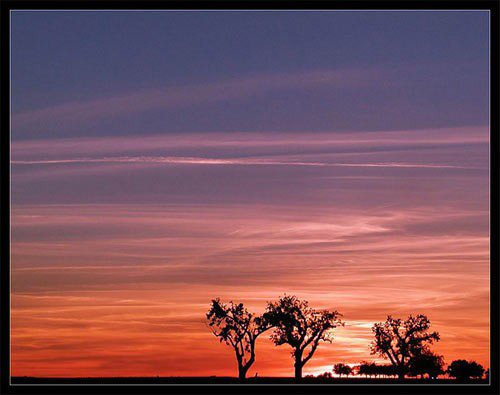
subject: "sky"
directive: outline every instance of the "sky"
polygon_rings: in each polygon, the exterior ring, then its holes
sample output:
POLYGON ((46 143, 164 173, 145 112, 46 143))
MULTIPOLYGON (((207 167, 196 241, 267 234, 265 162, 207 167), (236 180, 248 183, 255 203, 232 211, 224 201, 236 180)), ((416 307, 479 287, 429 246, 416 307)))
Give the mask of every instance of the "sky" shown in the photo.
MULTIPOLYGON (((11 187, 12 375, 67 377, 86 376, 189 376, 236 375, 236 363, 231 348, 219 343, 206 325, 205 314, 213 297, 243 302, 253 311, 263 313, 267 302, 287 293, 309 301, 312 307, 339 310, 347 326, 335 330, 333 344, 322 344, 304 369, 305 375, 331 371, 334 363, 385 362, 370 353, 371 326, 391 315, 426 314, 442 340, 431 348, 449 363, 455 359, 473 359, 489 367, 489 13, 481 11, 440 11, 216 12, 16 11, 11 14, 11 187)), ((274 347, 266 333, 257 342, 257 360, 248 375, 291 376, 294 370, 288 346, 274 347)))

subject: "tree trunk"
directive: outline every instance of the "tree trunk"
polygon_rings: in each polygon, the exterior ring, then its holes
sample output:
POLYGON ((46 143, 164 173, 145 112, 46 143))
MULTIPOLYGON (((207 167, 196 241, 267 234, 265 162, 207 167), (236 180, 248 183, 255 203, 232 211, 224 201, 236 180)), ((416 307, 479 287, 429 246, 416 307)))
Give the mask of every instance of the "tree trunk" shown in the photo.
POLYGON ((295 361, 294 365, 295 371, 295 377, 296 381, 300 381, 302 378, 302 367, 303 369, 302 357, 303 351, 298 348, 296 350, 294 354, 295 361))
POLYGON ((295 378, 298 382, 299 381, 302 379, 302 369, 303 367, 301 363, 297 361, 296 360, 295 367, 295 378))
POLYGON ((238 368, 238 376, 240 381, 245 381, 246 379, 246 374, 248 370, 249 367, 244 367, 246 366, 239 365, 238 368))

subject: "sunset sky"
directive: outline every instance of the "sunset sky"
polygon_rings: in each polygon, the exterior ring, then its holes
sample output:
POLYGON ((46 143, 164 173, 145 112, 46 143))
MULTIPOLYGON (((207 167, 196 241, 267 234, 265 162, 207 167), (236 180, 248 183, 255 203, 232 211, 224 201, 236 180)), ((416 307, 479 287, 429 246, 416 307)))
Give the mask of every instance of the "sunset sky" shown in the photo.
MULTIPOLYGON (((204 321, 212 297, 244 302, 254 312, 263 312, 267 302, 287 293, 308 300, 313 307, 340 311, 347 326, 336 330, 333 344, 322 344, 303 372, 309 375, 331 370, 334 363, 358 363, 364 360, 384 361, 370 354, 371 326, 389 314, 405 318, 408 314, 425 313, 443 339, 432 348, 450 362, 455 359, 473 359, 489 367, 489 13, 480 11, 426 12, 40 12, 12 12, 11 249, 12 376, 191 376, 236 375, 236 363, 232 349, 218 342, 204 321)), ((275 347, 265 334, 257 341, 257 359, 248 376, 292 376, 293 363, 288 346, 275 347)))

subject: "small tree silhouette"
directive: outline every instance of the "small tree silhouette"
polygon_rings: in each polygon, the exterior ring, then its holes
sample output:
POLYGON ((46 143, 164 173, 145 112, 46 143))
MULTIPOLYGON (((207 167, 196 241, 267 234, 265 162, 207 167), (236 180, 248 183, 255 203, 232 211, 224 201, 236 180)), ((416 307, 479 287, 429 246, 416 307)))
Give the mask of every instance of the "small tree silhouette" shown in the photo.
POLYGON ((456 379, 465 381, 471 378, 482 378, 484 371, 483 366, 474 361, 458 360, 454 360, 448 367, 447 372, 451 377, 455 377, 456 379))
POLYGON ((371 363, 364 361, 360 363, 360 364, 357 368, 358 375, 364 375, 365 377, 370 376, 370 377, 375 374, 375 363, 371 363))
POLYGON ((246 379, 246 373, 255 361, 255 345, 257 337, 270 327, 261 316, 257 316, 251 313, 244 307, 242 303, 235 304, 231 301, 228 305, 222 303, 219 298, 212 300, 210 310, 206 315, 209 326, 215 336, 219 338, 220 342, 224 342, 229 345, 234 349, 238 365, 238 378, 243 381, 246 379))
POLYGON ((338 363, 334 365, 333 370, 333 371, 341 377, 342 375, 346 375, 347 377, 351 374, 353 373, 353 369, 348 365, 342 363, 338 363))
POLYGON ((269 302, 267 309, 264 315, 266 321, 276 328, 270 337, 277 346, 285 344, 289 344, 293 348, 292 355, 294 359, 295 377, 299 381, 302 377, 302 371, 303 367, 312 357, 317 348, 320 341, 332 342, 332 335, 331 330, 339 325, 343 325, 339 317, 342 316, 337 311, 317 310, 311 308, 307 301, 300 300, 295 296, 289 296, 285 295, 276 302, 269 302))
POLYGON ((397 369, 391 364, 378 365, 374 364, 373 368, 376 373, 382 376, 385 376, 390 377, 397 376, 397 369))
POLYGON ((425 374, 434 379, 438 376, 444 373, 444 363, 443 356, 437 355, 430 352, 426 352, 415 356, 410 360, 409 365, 409 376, 419 376, 423 378, 425 374))
POLYGON ((371 345, 372 354, 378 354, 389 359, 392 365, 397 369, 399 378, 402 380, 408 371, 410 359, 428 351, 428 345, 440 339, 438 332, 428 332, 430 325, 429 319, 423 313, 416 316, 411 315, 405 320, 399 319, 395 319, 388 315, 386 322, 376 323, 372 328, 375 338, 371 345))
POLYGON ((374 377, 383 376, 391 377, 393 376, 397 376, 397 372, 395 368, 392 364, 377 365, 376 363, 363 362, 358 366, 356 368, 358 375, 364 375, 365 377, 370 376, 368 377, 376 376, 374 377))

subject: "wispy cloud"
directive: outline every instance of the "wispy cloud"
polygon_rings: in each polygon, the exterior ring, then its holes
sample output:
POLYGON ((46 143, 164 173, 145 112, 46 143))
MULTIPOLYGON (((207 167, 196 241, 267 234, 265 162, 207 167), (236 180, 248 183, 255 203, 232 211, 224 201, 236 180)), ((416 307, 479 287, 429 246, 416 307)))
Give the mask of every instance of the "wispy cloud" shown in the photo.
POLYGON ((58 120, 56 122, 83 121, 134 113, 157 109, 166 109, 194 105, 201 103, 209 103, 249 97, 260 94, 280 90, 288 90, 327 86, 357 86, 376 81, 376 77, 381 74, 379 70, 341 69, 337 70, 324 70, 294 73, 286 73, 254 75, 216 82, 197 85, 167 87, 163 89, 153 89, 129 93, 117 96, 84 101, 76 101, 40 109, 14 114, 12 118, 13 127, 30 125, 48 120, 58 120))
POLYGON ((116 157, 94 158, 61 159, 43 160, 14 160, 10 162, 15 165, 41 165, 64 164, 106 163, 140 163, 163 164, 179 164, 202 165, 232 165, 261 166, 308 166, 331 167, 374 167, 389 168, 393 167, 400 168, 429 168, 433 169, 437 168, 456 169, 478 169, 473 167, 451 165, 408 163, 339 163, 317 162, 286 161, 259 159, 226 159, 194 157, 151 157, 140 156, 136 157, 116 157))
POLYGON ((195 133, 166 133, 153 135, 81 138, 38 139, 13 141, 11 147, 12 155, 16 160, 40 155, 51 156, 58 155, 78 156, 95 155, 114 155, 122 153, 159 150, 166 151, 188 150, 194 148, 198 150, 223 152, 227 150, 245 152, 260 152, 272 149, 274 153, 285 151, 289 154, 298 149, 309 151, 320 148, 335 149, 342 152, 365 152, 376 147, 380 149, 420 149, 428 147, 461 145, 485 144, 489 143, 489 127, 484 125, 452 128, 439 128, 374 132, 356 131, 346 132, 333 130, 320 132, 311 132, 306 130, 301 133, 291 133, 270 131, 241 132, 237 131, 227 132, 195 133))
MULTIPOLYGON (((266 132, 183 133, 179 134, 148 135, 141 137, 112 137, 14 141, 12 145, 12 165, 27 169, 17 180, 30 180, 34 177, 45 176, 62 176, 72 174, 89 174, 125 170, 132 164, 135 169, 166 165, 192 165, 222 167, 252 166, 308 168, 383 169, 393 168, 406 169, 485 169, 486 163, 481 161, 489 139, 487 126, 472 127, 372 132, 306 132, 302 133, 266 132), (47 166, 43 165, 80 165, 76 166, 47 166)), ((363 174, 342 174, 342 176, 359 176, 363 174)))

